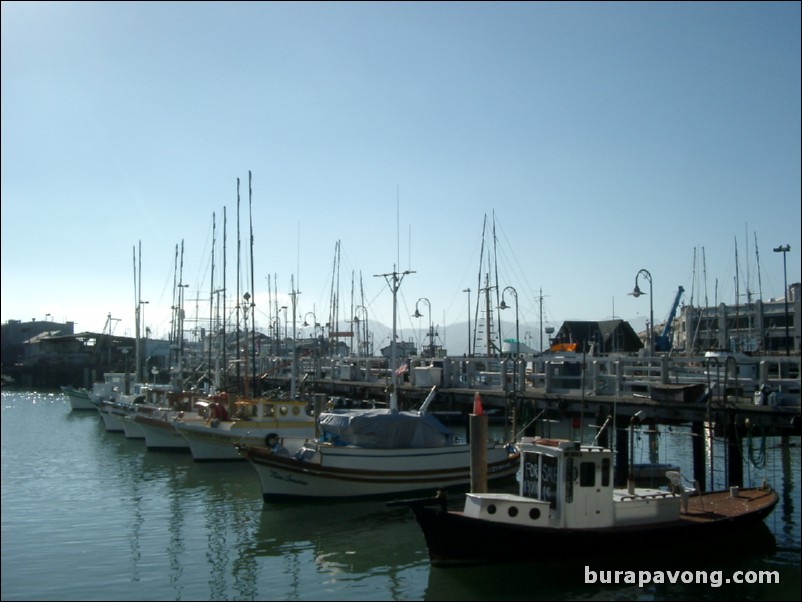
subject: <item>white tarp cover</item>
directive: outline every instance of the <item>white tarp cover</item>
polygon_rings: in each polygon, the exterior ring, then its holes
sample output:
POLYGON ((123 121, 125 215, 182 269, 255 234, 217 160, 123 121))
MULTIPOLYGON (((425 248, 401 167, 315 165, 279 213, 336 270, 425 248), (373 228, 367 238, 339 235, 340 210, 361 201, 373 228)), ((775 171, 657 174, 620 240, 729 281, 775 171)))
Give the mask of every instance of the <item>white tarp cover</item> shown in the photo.
POLYGON ((388 449, 395 448, 421 448, 446 446, 454 443, 452 432, 431 414, 420 415, 416 412, 400 412, 384 409, 371 409, 369 410, 349 410, 335 411, 321 414, 320 423, 322 431, 342 444, 351 444, 364 447, 388 449))

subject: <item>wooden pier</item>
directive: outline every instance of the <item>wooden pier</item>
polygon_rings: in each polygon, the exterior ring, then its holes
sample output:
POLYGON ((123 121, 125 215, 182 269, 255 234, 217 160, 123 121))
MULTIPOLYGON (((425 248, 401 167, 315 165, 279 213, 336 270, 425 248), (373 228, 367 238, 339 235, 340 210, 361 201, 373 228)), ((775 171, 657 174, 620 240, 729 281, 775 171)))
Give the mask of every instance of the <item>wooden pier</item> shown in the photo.
MULTIPOLYGON (((625 482, 628 463, 627 433, 635 416, 647 425, 689 425, 694 436, 694 477, 703 487, 707 481, 704 447, 704 434, 712 431, 726 442, 728 458, 728 484, 742 486, 743 468, 741 440, 755 429, 768 436, 800 436, 802 429, 800 414, 800 356, 776 356, 744 359, 728 358, 683 357, 575 356, 542 356, 534 360, 460 357, 425 360, 412 359, 398 391, 400 409, 411 408, 422 402, 434 384, 439 389, 431 410, 454 416, 466 425, 476 391, 480 393, 484 407, 492 415, 512 423, 517 431, 535 417, 584 425, 610 423, 598 442, 605 445, 609 432, 616 431, 617 481, 625 482)), ((299 374, 304 375, 304 392, 384 403, 389 396, 390 372, 379 358, 307 358, 299 364, 299 374)), ((285 369, 263 376, 263 386, 289 389, 289 374, 285 369)), ((287 367, 286 358, 279 365, 287 367)))

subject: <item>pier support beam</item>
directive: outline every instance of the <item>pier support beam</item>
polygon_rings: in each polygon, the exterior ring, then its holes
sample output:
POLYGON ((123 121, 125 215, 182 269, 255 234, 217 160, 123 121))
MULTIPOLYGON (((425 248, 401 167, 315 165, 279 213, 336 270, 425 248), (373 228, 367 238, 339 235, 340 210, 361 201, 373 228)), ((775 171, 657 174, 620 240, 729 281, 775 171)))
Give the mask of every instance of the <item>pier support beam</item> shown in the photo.
POLYGON ((487 493, 487 443, 488 421, 487 415, 482 414, 469 414, 470 450, 470 489, 472 493, 487 493))
POLYGON ((692 439, 693 471, 693 479, 697 481, 701 490, 706 492, 706 469, 705 446, 706 430, 703 422, 696 421, 692 423, 692 439))
POLYGON ((727 451, 727 468, 728 470, 726 486, 743 486, 743 457, 740 439, 739 440, 736 421, 733 419, 728 426, 726 433, 727 451))
POLYGON ((627 480, 629 472, 629 443, 628 432, 630 420, 628 416, 617 415, 616 419, 615 430, 616 431, 615 438, 616 450, 614 482, 614 487, 623 487, 627 484, 627 480))

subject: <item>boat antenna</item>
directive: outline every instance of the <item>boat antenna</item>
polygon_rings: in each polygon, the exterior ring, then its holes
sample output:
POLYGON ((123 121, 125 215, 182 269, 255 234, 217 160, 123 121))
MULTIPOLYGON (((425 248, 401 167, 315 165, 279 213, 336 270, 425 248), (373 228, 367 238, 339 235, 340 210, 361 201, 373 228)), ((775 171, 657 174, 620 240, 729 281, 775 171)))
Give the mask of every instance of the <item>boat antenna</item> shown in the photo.
POLYGON ((596 446, 599 438, 602 433, 606 428, 612 419, 612 415, 608 415, 605 421, 600 428, 593 440, 591 445, 596 446))
POLYGON ((514 441, 518 440, 520 436, 546 412, 545 408, 539 412, 536 416, 515 434, 514 441))
POLYGON ((419 410, 419 415, 425 414, 428 410, 428 408, 435 397, 437 388, 437 385, 433 385, 431 390, 422 404, 419 410))

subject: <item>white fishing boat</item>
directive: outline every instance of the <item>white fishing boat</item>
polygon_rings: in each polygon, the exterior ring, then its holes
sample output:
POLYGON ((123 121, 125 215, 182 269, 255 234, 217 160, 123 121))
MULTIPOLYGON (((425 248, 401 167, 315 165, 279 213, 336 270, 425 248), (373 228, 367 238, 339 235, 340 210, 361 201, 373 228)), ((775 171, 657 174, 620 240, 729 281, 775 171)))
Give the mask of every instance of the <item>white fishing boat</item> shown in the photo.
POLYGON ((407 500, 425 536, 431 564, 438 566, 466 564, 533 561, 543 559, 629 552, 641 557, 656 551, 677 550, 685 555, 694 548, 709 551, 710 542, 720 543, 723 538, 734 535, 742 545, 749 542, 748 527, 758 525, 778 503, 778 494, 766 485, 747 489, 733 487, 726 491, 692 495, 679 472, 668 471, 672 489, 637 488, 632 481, 625 490, 613 487, 613 452, 609 449, 567 440, 524 438, 520 444, 519 494, 495 493, 469 493, 461 510, 449 509, 446 497, 441 494, 427 500, 407 500))
MULTIPOLYGON (((294 454, 279 446, 237 444, 237 449, 254 467, 258 475, 264 501, 311 498, 335 498, 342 499, 386 497, 441 488, 467 488, 471 481, 471 446, 465 442, 459 442, 451 431, 427 411, 436 390, 434 386, 420 411, 400 411, 389 409, 359 409, 337 410, 322 413, 319 420, 320 438, 305 444, 294 454)), ((501 442, 488 442, 486 446, 487 476, 489 481, 512 477, 517 469, 518 453, 515 447, 501 442)))
POLYGON ((73 411, 83 411, 90 410, 95 411, 98 409, 96 404, 91 400, 89 391, 83 388, 77 389, 71 386, 61 386, 62 392, 67 396, 73 411))
POLYGON ((268 439, 275 437, 281 439, 284 447, 293 453, 299 449, 307 439, 313 438, 315 434, 315 420, 312 403, 305 400, 269 398, 242 399, 233 404, 233 414, 229 415, 226 405, 220 399, 198 402, 199 418, 193 419, 178 418, 174 423, 174 428, 186 440, 195 461, 245 460, 234 446, 235 443, 253 445, 267 445, 268 439))
MULTIPOLYGON (((408 368, 406 364, 398 365, 395 345, 391 345, 391 366, 390 403, 388 409, 357 409, 337 410, 321 413, 319 420, 320 438, 304 445, 294 455, 281 446, 238 444, 237 449, 257 470, 264 501, 304 498, 328 498, 347 499, 381 497, 442 488, 467 487, 471 482, 472 445, 461 441, 428 410, 438 388, 434 385, 419 411, 398 411, 398 377, 408 368)), ((488 481, 511 477, 516 471, 518 454, 514 446, 498 442, 483 442, 486 447, 486 468, 488 481)), ((404 277, 412 272, 394 272, 380 275, 385 278, 393 295, 393 334, 392 341, 396 341, 397 292, 404 277)))
POLYGON ((150 412, 138 412, 128 418, 137 424, 144 434, 146 449, 151 450, 170 450, 189 451, 189 445, 186 439, 176 430, 175 425, 177 421, 204 420, 198 413, 196 405, 201 404, 210 398, 196 391, 179 391, 174 389, 165 393, 159 407, 150 412))

